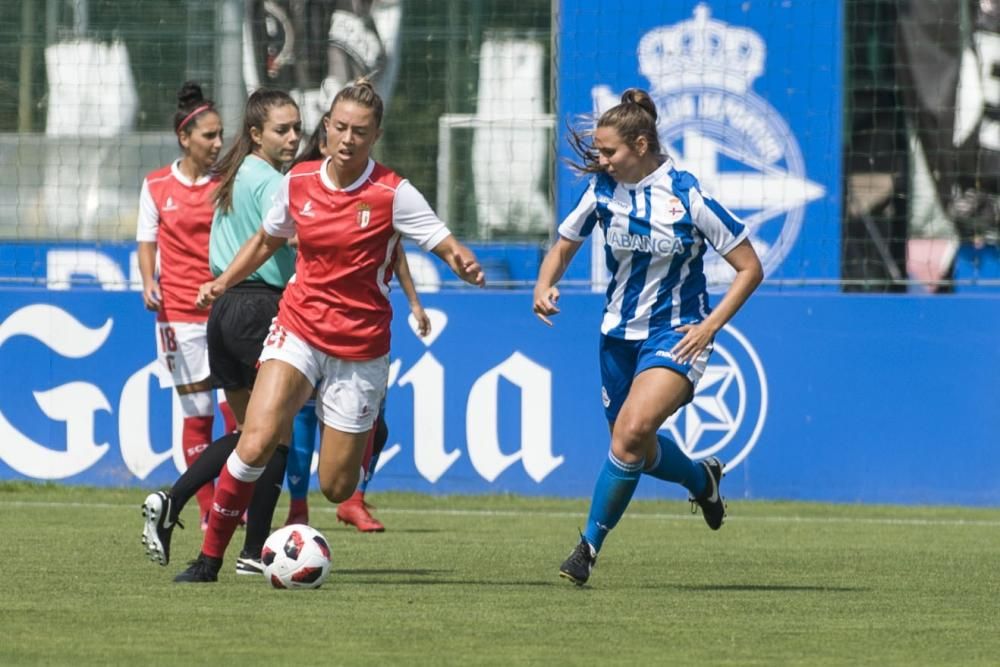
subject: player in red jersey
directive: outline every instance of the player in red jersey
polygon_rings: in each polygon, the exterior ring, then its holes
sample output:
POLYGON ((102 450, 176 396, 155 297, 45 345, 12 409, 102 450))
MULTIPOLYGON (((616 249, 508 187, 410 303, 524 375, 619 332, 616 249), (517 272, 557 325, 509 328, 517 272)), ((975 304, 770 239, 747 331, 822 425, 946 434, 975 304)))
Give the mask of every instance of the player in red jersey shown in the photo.
POLYGON ((258 233, 244 245, 228 268, 215 280, 200 286, 198 305, 206 307, 297 234, 299 242, 295 276, 286 289, 260 359, 261 366, 248 408, 243 432, 219 479, 200 556, 175 582, 216 582, 227 544, 281 433, 288 430, 295 414, 316 388, 318 415, 323 425, 319 466, 319 487, 331 503, 347 500, 358 486, 361 459, 387 384, 392 309, 388 297, 392 268, 402 235, 441 258, 465 283, 485 285, 483 270, 471 251, 455 239, 413 185, 370 157, 372 147, 381 134, 382 101, 368 81, 361 80, 341 90, 334 99, 327 124, 327 159, 303 163, 288 172, 258 233))
MULTIPOLYGON (((214 210, 212 195, 219 181, 212 171, 222 146, 222 122, 213 102, 204 98, 200 86, 187 81, 178 92, 174 126, 183 157, 149 174, 143 181, 137 225, 138 258, 143 284, 143 300, 146 308, 157 313, 156 323, 158 357, 171 374, 183 413, 182 443, 185 462, 190 465, 211 442, 214 410, 206 338, 207 311, 194 307, 198 284, 213 277, 208 264, 209 236, 214 210), (159 255, 159 278, 156 277, 157 251, 159 255)), ((196 493, 201 517, 208 517, 215 485, 209 482, 196 493)))
MULTIPOLYGON (((290 495, 290 508, 284 525, 309 524, 308 493, 316 438, 317 420, 314 400, 310 399, 294 418, 293 437, 288 456, 286 480, 290 495)), ((338 505, 336 513, 338 521, 355 527, 361 532, 384 532, 385 526, 369 512, 372 507, 365 499, 366 490, 375 472, 380 455, 388 439, 388 428, 385 418, 385 401, 383 400, 362 459, 361 482, 351 497, 338 505)), ((420 337, 429 335, 432 322, 421 304, 404 251, 399 251, 394 268, 397 280, 407 299, 420 337)), ((326 157, 327 137, 325 124, 329 116, 328 110, 323 116, 305 148, 293 165, 309 161, 321 160, 326 157)))

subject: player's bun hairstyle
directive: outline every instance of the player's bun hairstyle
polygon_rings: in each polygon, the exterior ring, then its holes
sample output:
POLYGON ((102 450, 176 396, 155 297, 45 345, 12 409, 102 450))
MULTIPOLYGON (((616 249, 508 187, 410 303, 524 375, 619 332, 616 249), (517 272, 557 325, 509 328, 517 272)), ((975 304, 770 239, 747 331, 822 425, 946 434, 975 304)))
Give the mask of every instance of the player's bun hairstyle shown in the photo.
POLYGON ((292 167, 302 162, 318 160, 324 158, 322 147, 326 145, 327 137, 325 122, 329 117, 329 111, 323 115, 309 140, 300 153, 295 159, 292 164, 292 167))
MULTIPOLYGON (((657 111, 654 103, 647 91, 637 88, 629 88, 621 96, 621 104, 618 106, 629 105, 638 105, 651 116, 654 122, 657 118, 657 111)), ((606 116, 612 111, 610 110, 603 115, 606 116)))
POLYGON ((198 118, 209 112, 217 113, 214 102, 205 98, 201 86, 194 81, 185 81, 177 93, 177 108, 175 112, 173 122, 175 133, 190 133, 196 124, 198 118))
POLYGON ((279 90, 260 88, 252 93, 246 103, 241 131, 230 148, 218 163, 217 169, 220 179, 220 183, 214 194, 215 205, 224 213, 228 213, 232 208, 233 191, 237 173, 245 158, 253 152, 255 147, 251 133, 252 128, 262 131, 271 109, 289 105, 299 108, 289 94, 279 90))
MULTIPOLYGON (((656 126, 657 112, 655 105, 647 91, 636 88, 629 88, 622 94, 620 103, 604 112, 599 118, 595 128, 612 127, 629 147, 634 149, 640 137, 644 137, 649 151, 656 155, 663 155, 656 126)), ((580 159, 581 163, 569 162, 570 166, 582 173, 599 173, 603 171, 599 163, 598 154, 592 143, 593 130, 579 130, 569 127, 569 141, 572 149, 580 159)))
POLYGON ((373 110, 376 122, 376 127, 381 127, 384 110, 383 100, 376 91, 369 77, 365 76, 359 78, 338 92, 331 103, 331 112, 340 101, 350 101, 373 110))

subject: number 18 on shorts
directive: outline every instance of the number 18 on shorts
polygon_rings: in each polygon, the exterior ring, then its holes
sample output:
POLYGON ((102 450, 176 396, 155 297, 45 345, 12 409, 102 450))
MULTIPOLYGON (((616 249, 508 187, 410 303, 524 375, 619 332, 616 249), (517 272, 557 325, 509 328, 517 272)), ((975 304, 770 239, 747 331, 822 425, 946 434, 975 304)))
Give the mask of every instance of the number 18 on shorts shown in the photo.
POLYGON ((201 382, 210 376, 207 347, 206 326, 205 322, 156 322, 158 359, 171 374, 175 387, 201 382))

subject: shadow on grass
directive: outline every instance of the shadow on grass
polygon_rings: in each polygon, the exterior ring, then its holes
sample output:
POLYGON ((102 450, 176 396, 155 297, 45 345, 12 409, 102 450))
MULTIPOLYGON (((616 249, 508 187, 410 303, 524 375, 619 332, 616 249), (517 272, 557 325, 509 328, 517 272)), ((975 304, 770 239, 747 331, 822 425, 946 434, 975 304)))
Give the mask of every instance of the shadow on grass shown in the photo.
POLYGON ((452 574, 453 570, 423 569, 353 569, 341 570, 335 569, 330 575, 347 577, 342 583, 369 585, 389 585, 394 586, 405 585, 480 586, 544 587, 555 585, 559 582, 537 581, 520 581, 456 579, 437 578, 441 575, 452 574), (356 577, 379 577, 388 575, 402 575, 410 578, 403 579, 353 578, 356 577), (435 577, 433 578, 415 578, 413 577, 435 577))
POLYGON ((458 586, 462 587, 471 586, 506 587, 527 587, 531 588, 556 586, 558 583, 534 581, 519 581, 456 579, 433 579, 429 580, 411 579, 350 579, 349 583, 366 585, 387 585, 396 586, 403 585, 426 586, 458 586))
POLYGON ((846 592, 864 592, 871 589, 860 587, 852 587, 808 585, 774 584, 667 584, 659 586, 644 586, 644 588, 656 588, 691 591, 722 591, 737 592, 741 591, 752 592, 764 592, 768 591, 783 592, 829 592, 833 593, 846 592))
POLYGON ((330 574, 353 576, 351 575, 398 575, 427 576, 451 574, 454 570, 428 569, 376 569, 372 568, 364 569, 340 569, 334 568, 330 574))
POLYGON ((420 528, 403 528, 391 527, 391 533, 420 534, 434 534, 446 532, 451 532, 440 529, 420 528))
MULTIPOLYGON (((333 534, 337 532, 343 532, 349 534, 355 534, 367 536, 370 535, 383 535, 388 531, 376 532, 364 532, 355 530, 352 528, 345 528, 337 525, 329 526, 316 525, 315 528, 321 531, 324 535, 333 534)), ((387 532, 410 534, 436 534, 446 532, 445 530, 439 529, 409 528, 399 528, 393 527, 387 532)))

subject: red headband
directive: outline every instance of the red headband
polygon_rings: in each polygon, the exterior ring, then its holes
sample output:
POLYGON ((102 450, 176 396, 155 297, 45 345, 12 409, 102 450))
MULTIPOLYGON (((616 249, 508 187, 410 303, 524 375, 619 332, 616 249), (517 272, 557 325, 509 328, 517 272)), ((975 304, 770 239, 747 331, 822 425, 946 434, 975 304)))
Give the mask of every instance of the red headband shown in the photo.
POLYGON ((178 126, 178 132, 182 130, 187 123, 193 118, 204 111, 212 109, 212 106, 208 104, 204 104, 196 108, 187 115, 181 122, 178 126))

